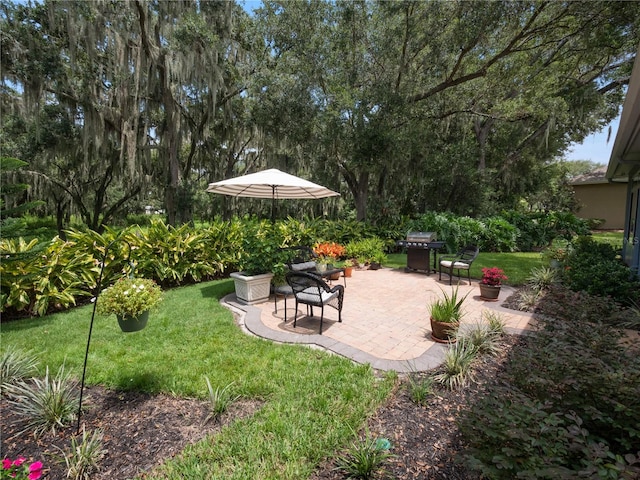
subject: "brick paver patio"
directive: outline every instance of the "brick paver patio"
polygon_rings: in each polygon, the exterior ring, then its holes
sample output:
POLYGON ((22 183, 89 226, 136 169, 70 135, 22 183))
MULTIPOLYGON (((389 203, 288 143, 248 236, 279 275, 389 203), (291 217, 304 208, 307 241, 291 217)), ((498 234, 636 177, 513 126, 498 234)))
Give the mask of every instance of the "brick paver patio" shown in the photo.
MULTIPOLYGON (((252 306, 239 304, 233 293, 224 299, 225 304, 242 314, 244 326, 250 333, 279 342, 316 345, 349 358, 359 363, 370 363, 373 368, 403 372, 427 370, 438 367, 448 346, 431 341, 428 308, 430 301, 455 287, 458 278, 454 276, 454 287, 450 287, 446 275, 438 282, 438 274, 408 273, 401 269, 384 268, 379 270, 356 270, 351 278, 347 278, 341 324, 337 322, 337 311, 332 308, 325 308, 323 335, 318 335, 320 318, 307 318, 305 306, 299 306, 297 328, 292 328, 296 302, 292 296, 287 299, 286 324, 284 320, 284 297, 278 297, 278 311, 275 313, 273 296, 266 302, 252 306)), ((498 302, 486 302, 479 297, 478 281, 461 280, 458 291, 462 295, 468 294, 463 307, 465 313, 461 329, 482 321, 482 312, 486 310, 498 313, 506 324, 508 333, 522 333, 531 327, 531 315, 500 307, 503 300, 513 292, 512 288, 503 286, 498 302)), ((313 312, 318 316, 320 311, 317 307, 313 312)), ((332 283, 344 283, 343 278, 332 283)))

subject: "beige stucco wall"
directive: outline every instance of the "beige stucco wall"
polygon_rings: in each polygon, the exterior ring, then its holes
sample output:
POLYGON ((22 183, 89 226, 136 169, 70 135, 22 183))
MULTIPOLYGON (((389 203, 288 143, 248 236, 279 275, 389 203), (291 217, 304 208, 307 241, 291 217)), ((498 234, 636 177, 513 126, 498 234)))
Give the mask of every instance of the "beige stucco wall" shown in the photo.
POLYGON ((598 228, 607 229, 624 229, 627 183, 603 183, 601 184, 592 184, 574 185, 575 197, 578 203, 581 207, 577 215, 582 218, 589 219, 603 219, 606 221, 598 228))

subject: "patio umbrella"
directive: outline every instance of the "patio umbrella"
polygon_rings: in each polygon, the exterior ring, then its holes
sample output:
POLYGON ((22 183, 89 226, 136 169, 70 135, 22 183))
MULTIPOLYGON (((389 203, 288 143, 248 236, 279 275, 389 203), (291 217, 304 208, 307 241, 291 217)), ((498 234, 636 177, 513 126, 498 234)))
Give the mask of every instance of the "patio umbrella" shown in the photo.
POLYGON ((293 175, 281 171, 277 169, 266 170, 209 184, 206 191, 221 194, 239 197, 272 198, 272 221, 275 221, 275 199, 317 199, 341 195, 327 188, 293 175))

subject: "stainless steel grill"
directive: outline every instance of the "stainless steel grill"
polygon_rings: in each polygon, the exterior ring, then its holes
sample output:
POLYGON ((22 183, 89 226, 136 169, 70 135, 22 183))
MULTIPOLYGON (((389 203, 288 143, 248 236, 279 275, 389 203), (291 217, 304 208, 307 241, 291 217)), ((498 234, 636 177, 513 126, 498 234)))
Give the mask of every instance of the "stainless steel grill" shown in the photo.
POLYGON ((436 271, 437 251, 445 245, 445 241, 437 241, 437 236, 435 232, 409 232, 405 240, 399 240, 396 244, 407 249, 407 264, 406 271, 424 271, 428 274, 436 271), (433 250, 433 266, 431 266, 430 257, 433 250))

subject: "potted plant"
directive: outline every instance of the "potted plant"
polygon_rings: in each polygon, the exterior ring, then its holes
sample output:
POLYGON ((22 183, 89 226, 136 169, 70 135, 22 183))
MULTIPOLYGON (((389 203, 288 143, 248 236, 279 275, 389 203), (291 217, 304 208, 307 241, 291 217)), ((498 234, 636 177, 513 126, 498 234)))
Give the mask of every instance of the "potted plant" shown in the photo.
POLYGON ((502 281, 508 279, 503 270, 497 267, 493 267, 489 268, 485 267, 482 270, 482 278, 480 284, 480 294, 482 299, 488 301, 497 301, 500 291, 502 281))
POLYGON ((321 242, 316 244, 313 248, 314 252, 317 254, 319 258, 325 258, 327 263, 334 261, 344 256, 345 252, 345 247, 337 243, 333 242, 321 242))
POLYGON ((158 305, 162 299, 162 292, 159 286, 151 279, 137 278, 122 278, 115 283, 102 291, 97 300, 96 310, 101 314, 115 314, 121 329, 125 332, 132 332, 140 330, 146 326, 150 309, 158 305))
POLYGON ((452 290, 451 296, 442 289, 443 298, 437 299, 429 305, 431 329, 431 337, 436 341, 442 343, 455 343, 456 337, 460 321, 463 315, 462 309, 462 305, 468 294, 460 298, 458 291, 458 287, 452 290))
POLYGON ((369 264, 369 269, 376 269, 380 267, 381 263, 385 261, 386 257, 384 253, 384 241, 380 238, 374 237, 357 240, 354 240, 348 243, 345 248, 346 255, 351 258, 357 258, 362 267, 366 264, 369 264))
POLYGON ((350 278, 352 275, 353 269, 357 264, 356 260, 350 259, 349 259, 344 262, 344 273, 345 277, 350 278))
MULTIPOLYGON (((313 251, 318 255, 317 266, 317 270, 323 274, 328 268, 329 270, 333 269, 335 264, 340 257, 344 256, 345 248, 340 244, 333 242, 320 242, 313 247, 313 251)), ((330 277, 333 281, 339 279, 340 273, 338 272, 330 277)))
POLYGON ((381 268, 383 263, 384 261, 385 263, 387 256, 381 251, 375 254, 372 258, 370 262, 369 269, 373 270, 377 270, 381 268))
POLYGON ((272 270, 274 265, 271 260, 271 256, 266 252, 262 251, 250 255, 245 261, 241 271, 231 273, 230 277, 234 279, 234 283, 236 296, 240 302, 247 304, 253 304, 263 302, 269 298, 271 282, 274 275, 272 270))

